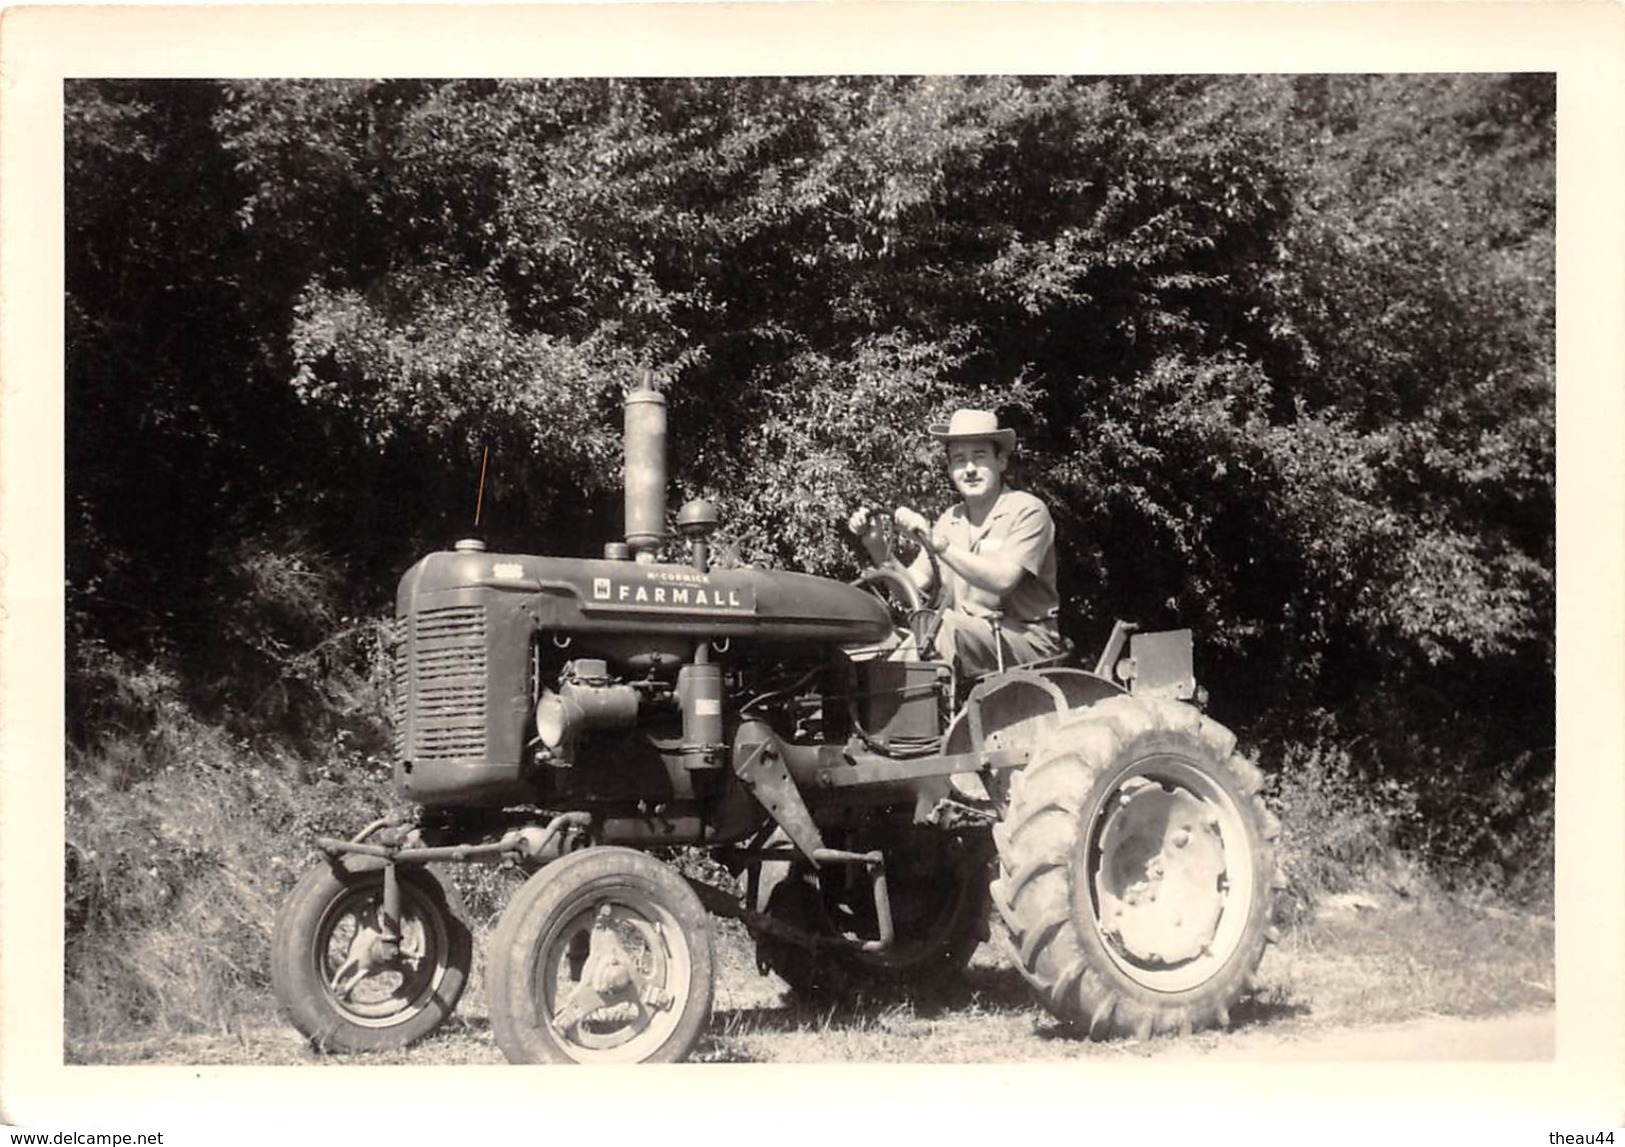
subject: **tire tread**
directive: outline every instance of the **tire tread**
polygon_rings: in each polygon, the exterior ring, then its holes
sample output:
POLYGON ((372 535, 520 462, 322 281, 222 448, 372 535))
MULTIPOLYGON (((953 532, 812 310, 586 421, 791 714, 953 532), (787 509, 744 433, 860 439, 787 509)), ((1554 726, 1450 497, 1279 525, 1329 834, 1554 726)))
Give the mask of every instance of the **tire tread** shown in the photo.
POLYGON ((1187 705, 1122 696, 1108 699, 1063 718, 1037 748, 1029 765, 1012 778, 1009 811, 993 833, 1000 857, 999 875, 989 886, 1005 949, 1052 1015, 1098 1039, 1127 1036, 1144 1039, 1157 1032, 1185 1032, 1229 1024, 1231 1007, 1252 985, 1267 937, 1273 889, 1252 912, 1246 933, 1236 946, 1237 958, 1197 990, 1161 996, 1125 980, 1105 956, 1092 954, 1080 931, 1093 925, 1073 920, 1072 899, 1082 847, 1086 807, 1095 784, 1125 755, 1144 745, 1146 751, 1168 751, 1171 745, 1190 760, 1201 762, 1234 796, 1237 809, 1258 839, 1257 871, 1272 877, 1279 869, 1273 845, 1280 828, 1258 795, 1264 776, 1253 763, 1235 751, 1236 737, 1226 727, 1187 705))

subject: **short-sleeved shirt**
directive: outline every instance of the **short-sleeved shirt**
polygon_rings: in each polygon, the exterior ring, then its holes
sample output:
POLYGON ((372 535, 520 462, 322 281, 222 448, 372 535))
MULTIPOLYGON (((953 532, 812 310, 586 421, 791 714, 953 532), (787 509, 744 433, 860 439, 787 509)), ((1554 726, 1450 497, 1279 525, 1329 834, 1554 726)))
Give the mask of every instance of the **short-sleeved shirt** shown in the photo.
POLYGON ((948 586, 947 607, 978 616, 999 609, 1010 624, 1052 623, 1059 604, 1056 577, 1055 528, 1049 510, 1037 497, 1023 491, 1003 490, 980 526, 972 525, 963 502, 952 506, 938 518, 935 529, 975 554, 995 554, 1015 560, 1025 572, 1016 586, 1001 598, 971 584, 944 563, 940 568, 948 586))

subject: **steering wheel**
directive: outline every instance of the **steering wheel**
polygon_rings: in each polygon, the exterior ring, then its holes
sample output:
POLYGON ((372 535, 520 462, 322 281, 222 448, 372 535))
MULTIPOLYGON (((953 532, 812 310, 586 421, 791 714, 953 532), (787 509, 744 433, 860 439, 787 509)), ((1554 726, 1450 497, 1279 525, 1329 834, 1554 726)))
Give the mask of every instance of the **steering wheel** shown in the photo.
POLYGON ((910 616, 924 607, 920 589, 899 563, 884 566, 864 568, 852 584, 859 587, 868 589, 905 623, 910 616))
MULTIPOLYGON (((947 593, 940 562, 936 554, 922 543, 921 551, 926 554, 930 569, 931 583, 936 587, 933 601, 928 603, 903 564, 894 557, 883 566, 866 566, 852 584, 870 590, 887 605, 902 626, 911 627, 917 614, 923 610, 940 611, 946 601, 947 593)), ((889 552, 894 552, 899 533, 894 524, 888 528, 887 547, 889 552)), ((874 521, 891 523, 891 515, 873 514, 874 521)), ((854 547, 863 553, 863 546, 853 537, 854 547)))

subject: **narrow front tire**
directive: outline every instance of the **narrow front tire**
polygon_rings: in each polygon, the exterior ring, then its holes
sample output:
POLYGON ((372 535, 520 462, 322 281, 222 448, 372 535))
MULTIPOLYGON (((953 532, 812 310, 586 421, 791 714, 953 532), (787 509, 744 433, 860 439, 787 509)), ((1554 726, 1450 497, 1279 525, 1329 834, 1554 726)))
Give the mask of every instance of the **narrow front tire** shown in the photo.
POLYGON ((594 847, 570 854, 537 872, 521 887, 502 916, 491 943, 488 980, 492 1028, 498 1044, 509 1062, 607 1064, 681 1061, 691 1052, 709 1023, 713 997, 713 944, 705 910, 691 887, 670 867, 643 853, 619 847, 594 847))
POLYGON ((399 938, 392 946, 384 941, 382 860, 346 855, 309 870, 283 902, 273 929, 271 970, 274 992, 286 1016, 317 1050, 345 1052, 385 1051, 404 1047, 430 1034, 454 1012, 466 984, 472 960, 472 936, 463 906, 454 889, 428 867, 401 865, 397 869, 401 898, 399 938))

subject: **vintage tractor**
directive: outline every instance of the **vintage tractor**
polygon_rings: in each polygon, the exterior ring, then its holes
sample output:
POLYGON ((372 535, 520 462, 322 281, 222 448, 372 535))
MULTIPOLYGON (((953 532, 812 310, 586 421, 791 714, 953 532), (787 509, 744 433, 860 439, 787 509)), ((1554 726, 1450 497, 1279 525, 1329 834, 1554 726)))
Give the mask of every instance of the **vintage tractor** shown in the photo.
POLYGON ((707 911, 740 918, 755 939, 759 961, 800 994, 931 983, 959 973, 993 920, 1013 962, 1052 1014, 1094 1038, 1223 1026, 1253 977, 1271 933, 1276 825, 1257 797, 1262 776, 1202 708, 1187 631, 1139 634, 1120 622, 1092 671, 1056 662, 1015 666, 967 681, 911 638, 922 616, 914 587, 894 569, 867 569, 854 585, 778 570, 711 567, 708 541, 718 517, 707 502, 688 503, 675 518, 691 557, 684 565, 653 560, 666 538, 665 399, 644 387, 626 397, 626 537, 593 560, 490 553, 475 539, 423 558, 399 582, 393 637, 395 788, 413 810, 374 821, 349 839, 321 839, 327 859, 303 877, 277 915, 271 964, 276 993, 292 1023, 318 1048, 346 1051, 398 1048, 431 1032, 455 1009, 471 968, 472 931, 442 865, 478 861, 519 865, 532 873, 505 909, 489 945, 486 977, 492 1030, 511 1062, 640 1062, 684 1059, 710 1021, 715 958, 707 911), (683 876, 663 859, 684 845, 708 850, 744 893, 683 876))

